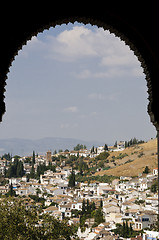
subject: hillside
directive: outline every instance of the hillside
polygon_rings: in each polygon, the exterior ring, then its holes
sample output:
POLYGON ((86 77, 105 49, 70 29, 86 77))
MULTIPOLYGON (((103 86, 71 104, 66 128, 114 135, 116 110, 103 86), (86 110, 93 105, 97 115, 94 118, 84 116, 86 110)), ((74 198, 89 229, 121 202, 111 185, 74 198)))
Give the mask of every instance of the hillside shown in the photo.
POLYGON ((127 148, 124 150, 120 152, 111 152, 109 157, 108 158, 109 162, 106 166, 112 167, 108 170, 100 171, 101 172, 96 172, 95 175, 104 175, 104 174, 116 176, 137 176, 142 173, 145 168, 145 165, 149 167, 151 171, 155 168, 157 167, 157 139, 152 139, 154 140, 151 140, 146 143, 141 144, 127 148))

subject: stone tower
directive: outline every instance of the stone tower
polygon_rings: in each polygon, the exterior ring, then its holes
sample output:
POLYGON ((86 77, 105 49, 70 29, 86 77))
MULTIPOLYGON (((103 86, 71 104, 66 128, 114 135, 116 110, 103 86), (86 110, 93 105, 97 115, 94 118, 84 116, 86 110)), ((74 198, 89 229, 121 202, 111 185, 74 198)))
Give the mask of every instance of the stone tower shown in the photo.
POLYGON ((46 164, 48 167, 49 163, 53 162, 52 161, 51 154, 51 151, 47 151, 46 156, 46 164))

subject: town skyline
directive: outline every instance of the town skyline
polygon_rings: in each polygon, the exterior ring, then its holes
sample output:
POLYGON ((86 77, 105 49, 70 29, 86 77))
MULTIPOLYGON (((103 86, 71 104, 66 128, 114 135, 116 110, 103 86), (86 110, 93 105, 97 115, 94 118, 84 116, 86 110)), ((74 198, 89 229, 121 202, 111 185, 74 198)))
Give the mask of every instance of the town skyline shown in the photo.
MULTIPOLYGON (((144 236, 148 234, 158 236, 158 222, 157 218, 158 208, 158 196, 157 183, 158 173, 156 148, 157 138, 145 143, 132 138, 130 142, 118 142, 116 146, 110 148, 106 145, 102 147, 94 148, 88 151, 85 146, 78 144, 74 147, 74 150, 56 153, 53 154, 48 150, 45 155, 36 155, 34 151, 31 156, 27 156, 21 157, 17 155, 13 157, 6 153, 0 160, 0 179, 1 183, 0 188, 1 210, 0 212, 1 218, 5 219, 5 226, 0 225, 0 236, 4 231, 9 235, 12 230, 13 221, 9 222, 16 214, 16 221, 20 218, 24 228, 30 228, 30 221, 28 221, 26 227, 26 215, 31 221, 31 230, 26 234, 32 235, 35 226, 35 231, 41 233, 45 226, 45 230, 48 234, 48 238, 58 232, 58 228, 53 227, 57 221, 61 224, 67 223, 67 228, 71 227, 74 234, 76 233, 78 239, 92 240, 97 238, 103 240, 103 236, 109 237, 113 240, 118 239, 129 239, 136 236, 144 240, 144 236), (54 232, 48 231, 48 219, 51 219, 52 226, 49 221, 49 229, 53 228, 54 232), (29 212, 29 216, 24 214, 23 209, 29 212), (7 231, 10 226, 11 231, 7 231), (44 221, 45 225, 40 224, 44 221), (16 206, 20 206, 19 210, 16 206)), ((14 229, 19 230, 18 224, 16 224, 14 229)), ((24 236, 21 228, 19 234, 24 236)))

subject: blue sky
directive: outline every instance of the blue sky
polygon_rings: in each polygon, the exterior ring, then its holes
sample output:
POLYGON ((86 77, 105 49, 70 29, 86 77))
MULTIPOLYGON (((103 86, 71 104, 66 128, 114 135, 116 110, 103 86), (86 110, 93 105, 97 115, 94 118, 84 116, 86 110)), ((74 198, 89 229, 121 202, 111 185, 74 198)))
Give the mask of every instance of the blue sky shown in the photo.
POLYGON ((109 143, 113 143, 117 140, 128 140, 133 137, 140 139, 148 140, 156 135, 155 129, 151 123, 147 110, 148 98, 145 76, 137 58, 125 43, 109 32, 95 26, 81 24, 77 23, 58 26, 45 31, 32 38, 19 52, 12 64, 8 77, 5 96, 7 110, 0 126, 1 138, 9 138, 16 137, 21 138, 36 139, 46 137, 65 137, 76 138, 84 140, 97 140, 109 143))

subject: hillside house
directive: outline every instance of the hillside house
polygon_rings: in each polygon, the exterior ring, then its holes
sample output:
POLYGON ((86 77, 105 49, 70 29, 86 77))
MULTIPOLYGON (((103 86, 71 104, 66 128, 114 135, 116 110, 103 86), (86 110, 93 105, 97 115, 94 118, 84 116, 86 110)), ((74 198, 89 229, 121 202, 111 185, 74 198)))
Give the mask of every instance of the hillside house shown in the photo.
POLYGON ((99 146, 97 149, 97 155, 98 155, 103 152, 105 151, 104 148, 104 146, 99 146))
POLYGON ((141 230, 146 228, 150 228, 150 226, 154 224, 157 220, 157 216, 156 213, 155 213, 151 211, 146 211, 144 212, 143 212, 137 216, 137 218, 135 220, 134 226, 134 230, 141 230))
POLYGON ((103 211, 105 214, 106 215, 112 213, 120 213, 120 208, 121 207, 117 206, 114 205, 110 203, 103 206, 103 211))
POLYGON ((9 191, 9 185, 4 185, 6 186, 0 186, 0 194, 4 195, 5 194, 9 191))
POLYGON ((71 217, 71 209, 72 205, 70 202, 64 205, 60 204, 58 207, 58 209, 61 213, 62 215, 62 219, 65 217, 71 217))
POLYGON ((51 206, 43 210, 45 214, 46 213, 49 213, 51 216, 52 214, 55 210, 58 210, 58 207, 54 206, 51 206))
POLYGON ((158 197, 156 196, 154 197, 147 197, 145 200, 145 210, 157 211, 156 212, 157 214, 158 210, 158 197))
POLYGON ((107 197, 109 198, 104 198, 103 203, 103 207, 108 204, 113 204, 111 205, 117 206, 118 204, 118 200, 115 198, 111 196, 107 197))
POLYGON ((149 181, 145 178, 141 178, 143 179, 139 179, 139 184, 138 191, 144 191, 148 189, 150 186, 151 188, 152 183, 149 179, 149 181))
POLYGON ((121 212, 124 213, 129 209, 140 210, 142 210, 142 207, 141 206, 130 201, 125 201, 127 202, 122 203, 121 208, 121 212))
POLYGON ((126 183, 124 180, 123 182, 119 182, 119 184, 115 185, 115 190, 118 192, 124 192, 130 188, 131 188, 130 183, 126 181, 126 183))
POLYGON ((28 193, 28 188, 26 187, 20 187, 15 190, 15 191, 17 195, 22 196, 26 196, 28 193))
POLYGON ((121 141, 117 142, 117 149, 120 151, 125 149, 125 141, 121 141))
POLYGON ((53 203, 59 204, 57 202, 57 197, 56 199, 53 195, 53 197, 47 197, 46 201, 45 202, 45 206, 49 206, 53 203))
POLYGON ((154 168, 156 169, 153 169, 153 175, 157 176, 158 174, 158 168, 154 168))
POLYGON ((107 183, 99 183, 99 185, 97 187, 97 195, 99 196, 104 194, 104 195, 108 194, 108 192, 113 190, 112 187, 109 187, 111 186, 107 183))
POLYGON ((42 211, 46 214, 47 213, 53 216, 58 219, 62 220, 62 215, 60 211, 59 212, 58 207, 52 206, 51 206, 47 208, 42 211))
POLYGON ((82 200, 78 200, 80 201, 75 201, 71 202, 71 210, 75 210, 82 211, 82 200))
POLYGON ((83 157, 88 157, 90 155, 90 151, 89 151, 86 149, 81 149, 83 150, 76 151, 72 150, 71 152, 70 150, 70 156, 75 156, 78 157, 76 156, 83 157))
POLYGON ((151 231, 145 230, 143 234, 143 240, 148 240, 146 239, 153 240, 158 240, 159 238, 159 232, 155 231, 151 231))
POLYGON ((123 214, 123 219, 125 220, 129 219, 133 220, 133 219, 137 218, 138 213, 139 215, 139 210, 137 209, 127 209, 123 214))
POLYGON ((112 222, 116 224, 118 224, 116 223, 122 224, 122 214, 120 213, 114 212, 110 212, 110 213, 105 215, 105 221, 109 223, 112 222))

